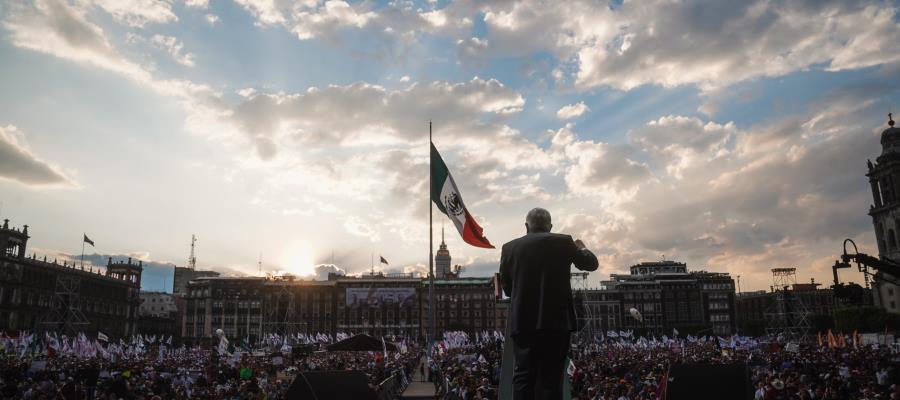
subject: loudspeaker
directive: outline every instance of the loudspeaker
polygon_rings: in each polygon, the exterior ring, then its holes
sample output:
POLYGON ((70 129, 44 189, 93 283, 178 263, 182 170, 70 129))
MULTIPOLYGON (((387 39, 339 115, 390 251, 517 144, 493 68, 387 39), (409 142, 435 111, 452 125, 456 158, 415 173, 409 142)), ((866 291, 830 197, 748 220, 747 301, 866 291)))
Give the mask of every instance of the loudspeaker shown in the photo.
POLYGON ((723 365, 692 364, 673 365, 669 371, 669 381, 667 385, 666 400, 719 400, 724 399, 745 400, 752 400, 754 392, 750 379, 750 371, 748 366, 743 364, 723 365))
POLYGON ((312 371, 299 374, 294 380, 288 390, 285 399, 290 400, 339 400, 344 399, 377 400, 376 393, 369 387, 366 375, 359 371, 312 371))

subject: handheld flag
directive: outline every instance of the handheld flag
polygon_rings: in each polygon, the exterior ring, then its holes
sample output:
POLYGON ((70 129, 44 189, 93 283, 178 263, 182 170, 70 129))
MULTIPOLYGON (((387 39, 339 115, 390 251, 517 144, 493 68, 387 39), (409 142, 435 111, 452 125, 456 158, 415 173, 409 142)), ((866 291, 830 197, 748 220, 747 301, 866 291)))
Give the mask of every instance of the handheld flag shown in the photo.
POLYGON ((495 248, 483 234, 483 230, 477 223, 465 206, 459 191, 445 163, 432 142, 431 147, 431 198, 440 211, 449 217, 453 222, 465 242, 475 247, 490 248, 495 248))
POLYGON ((380 262, 384 264, 389 265, 389 262, 382 256, 380 256, 380 262))
POLYGON ((109 340, 108 336, 103 333, 98 331, 97 336, 97 340, 105 342, 108 342, 109 340))
POLYGON ((83 242, 89 244, 93 247, 95 246, 94 242, 88 237, 87 237, 85 233, 83 236, 83 242))

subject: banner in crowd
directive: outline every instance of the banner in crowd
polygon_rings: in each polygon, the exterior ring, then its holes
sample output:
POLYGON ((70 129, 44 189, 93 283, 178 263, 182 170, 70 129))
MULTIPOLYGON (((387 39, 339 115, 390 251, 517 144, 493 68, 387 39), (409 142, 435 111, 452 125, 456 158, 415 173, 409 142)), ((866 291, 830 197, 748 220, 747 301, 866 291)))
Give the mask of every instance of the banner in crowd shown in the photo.
POLYGON ((346 305, 352 307, 365 306, 378 307, 384 304, 394 304, 398 303, 402 306, 414 306, 416 299, 416 289, 411 287, 406 287, 402 288, 346 288, 346 305))

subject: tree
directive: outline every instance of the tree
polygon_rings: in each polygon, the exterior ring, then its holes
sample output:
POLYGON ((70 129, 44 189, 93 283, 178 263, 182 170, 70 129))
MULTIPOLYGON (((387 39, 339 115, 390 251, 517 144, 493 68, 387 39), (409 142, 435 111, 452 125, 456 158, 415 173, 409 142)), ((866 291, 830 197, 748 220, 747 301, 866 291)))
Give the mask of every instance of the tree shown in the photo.
POLYGON ((882 332, 886 329, 890 331, 895 331, 900 330, 900 315, 892 314, 874 306, 867 306, 863 307, 847 307, 835 310, 834 315, 834 329, 841 332, 850 332, 854 331, 865 332, 882 332))

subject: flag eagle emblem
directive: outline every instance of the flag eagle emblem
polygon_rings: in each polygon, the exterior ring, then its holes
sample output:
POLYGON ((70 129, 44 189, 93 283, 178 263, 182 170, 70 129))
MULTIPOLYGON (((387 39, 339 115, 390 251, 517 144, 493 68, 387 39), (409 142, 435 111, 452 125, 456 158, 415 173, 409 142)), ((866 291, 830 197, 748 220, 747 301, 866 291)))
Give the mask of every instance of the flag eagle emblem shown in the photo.
POLYGON ((456 192, 452 192, 443 197, 445 207, 449 213, 455 216, 461 215, 464 211, 464 207, 459 197, 456 192))

